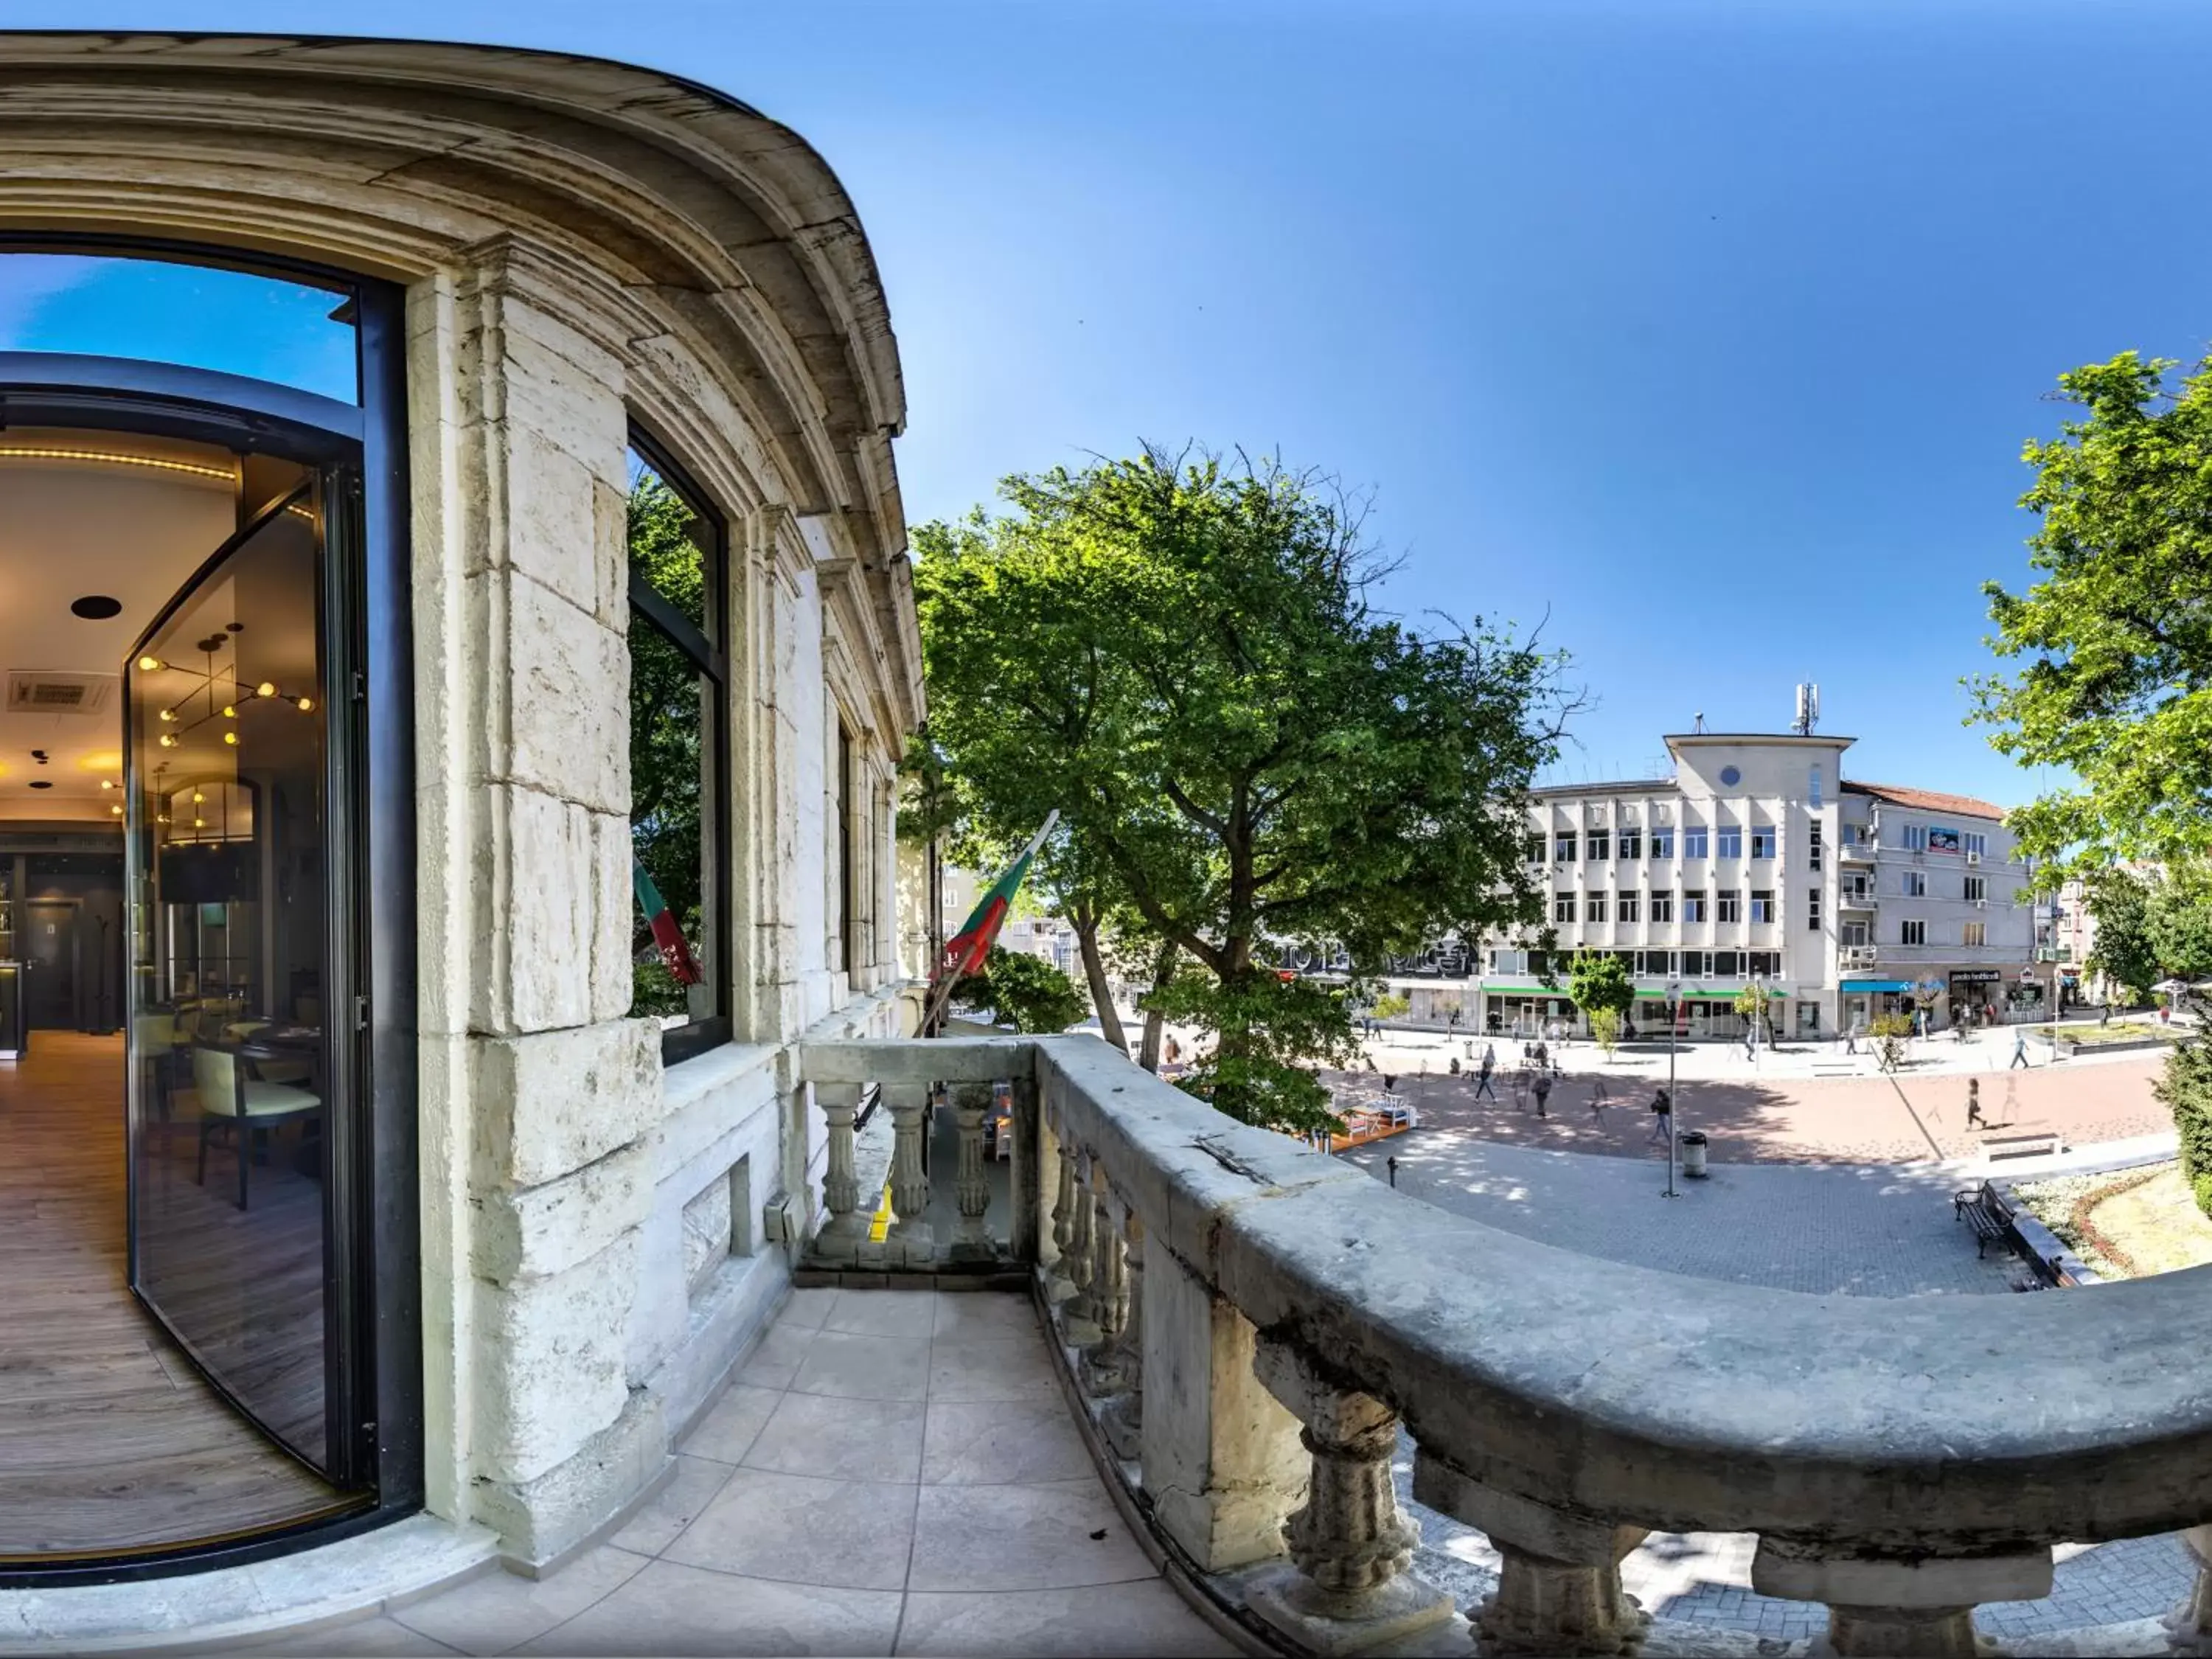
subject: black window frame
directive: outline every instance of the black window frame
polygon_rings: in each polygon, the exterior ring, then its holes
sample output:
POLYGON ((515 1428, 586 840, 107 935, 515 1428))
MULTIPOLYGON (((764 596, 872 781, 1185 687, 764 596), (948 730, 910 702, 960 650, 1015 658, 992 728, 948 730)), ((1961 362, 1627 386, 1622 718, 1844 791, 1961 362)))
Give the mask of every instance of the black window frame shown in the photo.
POLYGON ((720 641, 728 637, 731 612, 727 521, 690 472, 674 459, 668 447, 633 418, 628 434, 629 447, 690 510, 701 544, 703 611, 713 634, 702 629, 643 579, 629 562, 626 530, 624 550, 626 586, 631 611, 676 647, 714 685, 702 734, 701 857, 716 877, 702 895, 702 908, 712 904, 711 927, 702 926, 711 945, 701 969, 717 988, 718 1013, 661 1030, 661 1060, 666 1068, 730 1043, 734 1039, 735 967, 729 747, 732 726, 727 652, 720 641))

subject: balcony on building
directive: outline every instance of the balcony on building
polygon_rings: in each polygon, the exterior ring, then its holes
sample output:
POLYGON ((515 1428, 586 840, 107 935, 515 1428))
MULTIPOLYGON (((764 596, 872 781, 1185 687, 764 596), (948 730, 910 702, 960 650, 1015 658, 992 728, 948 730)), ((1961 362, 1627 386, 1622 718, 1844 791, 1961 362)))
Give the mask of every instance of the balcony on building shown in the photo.
MULTIPOLYGON (((1711 1652, 1721 1632, 1652 1618, 1621 1591, 1620 1563, 1650 1533, 1755 1534, 1754 1590, 1827 1605, 1829 1640, 1838 1654, 1972 1654, 1976 1604, 2047 1596, 2056 1547, 2184 1529, 2200 1565, 2212 1555, 2212 1397, 2172 1356, 2212 1345, 2211 1268, 2040 1297, 1815 1297, 1611 1263, 1494 1230, 1423 1203, 1287 1137, 1231 1121, 1086 1036, 818 1042, 803 1048, 799 1079, 824 1119, 829 1167, 801 1283, 1018 1283, 1027 1291, 1066 1404, 1123 1516, 1158 1552, 1190 1604, 1250 1651, 1555 1653, 1711 1652), (1486 1534, 1501 1561, 1493 1595, 1466 1605, 1415 1571, 1419 1516, 1431 1510, 1486 1534), (951 1205, 933 1193, 921 1154, 933 1100, 957 1127, 951 1205), (873 1225, 860 1200, 888 1161, 891 1220, 873 1225), (890 1112, 872 1152, 854 1112, 878 1091, 890 1112)), ((2212 1566, 2200 1566, 2191 1599, 2168 1620, 2081 1631, 2039 1652, 2212 1651, 2212 1566)))

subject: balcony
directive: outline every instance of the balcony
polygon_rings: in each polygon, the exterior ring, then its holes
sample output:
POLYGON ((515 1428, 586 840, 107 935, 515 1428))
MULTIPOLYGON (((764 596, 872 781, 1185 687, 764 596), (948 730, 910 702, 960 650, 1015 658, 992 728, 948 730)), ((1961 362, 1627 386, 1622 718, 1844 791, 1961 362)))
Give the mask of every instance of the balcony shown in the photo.
POLYGON ((1840 885, 1838 902, 1841 908, 1863 910, 1872 910, 1877 908, 1875 890, 1871 883, 1854 883, 1847 881, 1840 885))
POLYGON ((1497 1231, 1419 1202, 1281 1136, 1233 1123, 1085 1037, 812 1043, 799 1066, 828 1121, 823 1221, 807 1257, 812 1282, 952 1284, 1018 1275, 1044 1311, 1054 1372, 1120 1514, 1208 1622, 1286 1652, 1464 1651, 1469 1625, 1484 1653, 1719 1652, 1714 1630, 1649 1618, 1622 1589, 1621 1563, 1649 1533, 1754 1534, 1753 1591, 1828 1605, 1833 1650, 1845 1655, 1975 1653, 1974 1605, 2048 1595, 2054 1547, 2190 1529, 2196 1588, 2166 1632, 2137 1620, 2038 1644, 2044 1653, 2212 1652, 2212 1402, 2184 1356, 2212 1350, 2212 1268, 2033 1297, 1815 1297, 1606 1262, 1497 1231), (1499 1559, 1494 1595, 1464 1607, 1410 1571, 1419 1531, 1393 1483, 1393 1460, 1410 1457, 1412 1499, 1486 1534, 1499 1559), (892 1118, 891 1218, 878 1236, 860 1200, 852 1113, 866 1085, 879 1083, 892 1118), (921 1154, 928 1091, 942 1087, 959 1139, 948 1237, 936 1238, 921 1154), (1004 1199, 994 1204, 982 1125, 1001 1082, 1010 1107, 1004 1199))
POLYGON ((1845 841, 1838 843, 1836 850, 1839 857, 1846 863, 1871 864, 1875 862, 1878 850, 1876 843, 1870 842, 1845 841))

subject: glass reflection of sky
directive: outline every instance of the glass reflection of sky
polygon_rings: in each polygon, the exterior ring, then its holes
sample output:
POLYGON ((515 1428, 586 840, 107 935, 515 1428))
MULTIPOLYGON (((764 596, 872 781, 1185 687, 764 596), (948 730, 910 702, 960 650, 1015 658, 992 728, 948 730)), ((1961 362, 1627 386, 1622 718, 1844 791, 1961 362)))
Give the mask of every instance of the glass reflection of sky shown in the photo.
POLYGON ((254 275, 143 259, 27 253, 0 253, 0 349, 68 352, 161 362, 238 374, 289 386, 350 403, 358 401, 356 330, 329 319, 345 295, 254 275))

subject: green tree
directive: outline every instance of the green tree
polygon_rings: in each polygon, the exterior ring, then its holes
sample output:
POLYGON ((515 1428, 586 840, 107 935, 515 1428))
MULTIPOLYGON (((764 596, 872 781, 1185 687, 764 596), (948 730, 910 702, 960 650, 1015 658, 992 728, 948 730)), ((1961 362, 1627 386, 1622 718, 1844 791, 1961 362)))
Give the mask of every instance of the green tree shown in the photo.
POLYGON ((2176 866, 2152 889, 2147 918, 2148 940, 2161 977, 2171 977, 2192 984, 2212 978, 2212 866, 2199 862, 2176 866))
POLYGON ((1000 1019, 1024 1033, 1057 1034, 1086 1018, 1091 1009, 1082 993, 1063 971, 1039 957, 994 946, 988 955, 982 972, 963 981, 956 992, 972 1006, 988 1006, 1000 1019))
POLYGON ((2179 1131, 2180 1168, 2197 1206, 2209 1217, 2212 1217, 2212 1044, 2199 1039, 2181 1043, 2169 1059, 2153 1092, 2172 1112, 2179 1131))
POLYGON ((1912 1030, 1912 1022, 1910 1017, 1901 1013, 1887 1013, 1875 1017, 1869 1028, 1881 1069, 1893 1073, 1902 1066, 1905 1057, 1905 1045, 1912 1030))
POLYGON ((1578 952, 1570 964, 1568 994, 1575 1006, 1594 1019, 1598 1011, 1609 1011, 1614 1017, 1616 1031, 1619 1020, 1634 1006, 1634 986, 1626 964, 1611 952, 1578 952))
POLYGON ((1985 582, 1998 657, 2027 659, 2016 677, 1978 676, 1966 681, 1976 706, 1968 719, 1996 726, 1992 744, 2023 765, 2070 768, 2081 787, 2051 792, 2007 816, 2023 854, 2042 864, 2040 886, 2127 858, 2176 860, 2212 851, 2212 356, 2172 391, 2166 375, 2178 363, 2129 353, 2060 375, 2061 397, 2087 411, 2049 442, 2028 442, 2023 456, 2037 477, 2021 503, 2039 520, 2027 544, 2039 580, 2022 595, 1985 582))
POLYGON ((2096 920, 2096 938, 2083 965, 2087 971, 2119 986, 2130 1001, 2144 1000, 2161 975, 2150 930, 2151 885, 2134 872, 2116 866, 2092 873, 2087 883, 2086 901, 2096 920))
POLYGON ((1614 1054, 1622 1029, 1623 1012, 1609 1006, 1601 1006, 1589 1010, 1588 1016, 1593 1038, 1608 1059, 1614 1054))
POLYGON ((1370 1006, 1370 1013, 1378 1022, 1403 1018, 1410 1011, 1410 999, 1405 995, 1391 993, 1387 993, 1376 998, 1370 1006))
MULTIPOLYGON (((702 866, 701 785, 703 753, 700 677, 694 665, 656 628, 635 613, 629 623, 631 817, 632 847, 696 951, 702 945, 702 866)), ((626 517, 629 568, 689 617, 704 619, 704 562, 691 533, 692 514, 679 495, 649 469, 634 475, 626 517)), ((686 992, 653 951, 648 918, 633 913, 634 1011, 638 1015, 681 1014, 688 1006, 686 992)))
POLYGON ((979 819, 1033 825, 1058 806, 1106 915, 1126 910, 1194 972, 1176 974, 1146 1003, 1164 1018, 1190 1018, 1215 1036, 1211 1054, 1184 1086, 1243 1120, 1304 1130, 1334 1122, 1327 1092, 1307 1068, 1350 1054, 1350 996, 1386 962, 1454 927, 1464 937, 1541 923, 1539 897, 1520 857, 1521 808, 1534 771, 1557 751, 1559 659, 1482 624, 1422 632, 1376 608, 1374 586, 1385 571, 1362 542, 1359 517, 1316 475, 1147 453, 1139 458, 1003 482, 1009 513, 917 527, 915 586, 933 702, 932 734, 979 819), (1270 964, 1278 946, 1340 940, 1357 970, 1348 988, 1283 979, 1270 964))

